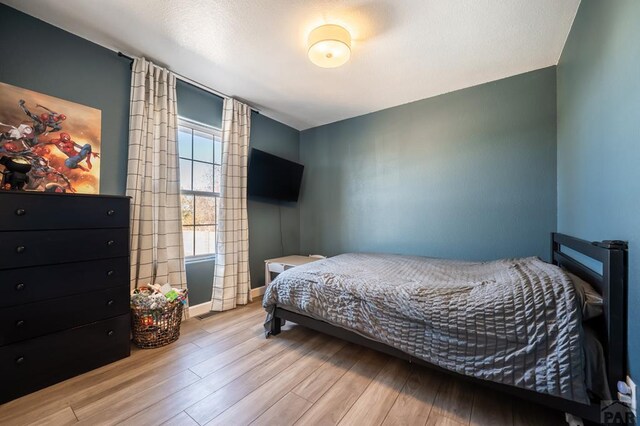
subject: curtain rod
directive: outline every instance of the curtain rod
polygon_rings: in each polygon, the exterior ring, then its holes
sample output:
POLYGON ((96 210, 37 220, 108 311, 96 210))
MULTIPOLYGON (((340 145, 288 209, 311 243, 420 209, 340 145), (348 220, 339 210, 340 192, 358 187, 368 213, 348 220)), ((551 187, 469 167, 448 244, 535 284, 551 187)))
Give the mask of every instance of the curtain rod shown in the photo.
MULTIPOLYGON (((225 94, 193 80, 189 78, 175 72, 171 71, 178 79, 193 86, 211 93, 215 95, 224 99, 231 99, 232 97, 225 94)), ((118 50, 117 55, 133 62, 134 58, 118 50)), ((240 100, 249 106, 251 110, 257 113, 261 113, 258 108, 251 105, 247 102, 243 100, 240 100)))

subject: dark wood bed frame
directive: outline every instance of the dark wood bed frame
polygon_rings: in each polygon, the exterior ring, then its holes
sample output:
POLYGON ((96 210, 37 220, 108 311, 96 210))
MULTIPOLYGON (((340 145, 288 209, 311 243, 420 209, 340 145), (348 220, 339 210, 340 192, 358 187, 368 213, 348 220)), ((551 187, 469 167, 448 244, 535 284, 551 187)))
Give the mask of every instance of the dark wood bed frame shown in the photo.
MULTIPOLYGON (((596 329, 604 349, 608 379, 612 394, 615 398, 617 381, 625 379, 626 371, 627 266, 627 243, 622 241, 590 242, 554 232, 551 236, 552 262, 564 268, 588 282, 602 294, 604 302, 604 315, 591 321, 590 325, 596 329), (563 247, 602 263, 602 274, 595 272, 578 259, 574 258, 563 247)), ((408 361, 429 367, 464 380, 485 386, 574 415, 588 421, 600 423, 601 401, 594 401, 589 405, 508 385, 483 380, 446 370, 387 345, 325 322, 276 306, 268 335, 278 335, 281 330, 281 320, 286 320, 408 361)))

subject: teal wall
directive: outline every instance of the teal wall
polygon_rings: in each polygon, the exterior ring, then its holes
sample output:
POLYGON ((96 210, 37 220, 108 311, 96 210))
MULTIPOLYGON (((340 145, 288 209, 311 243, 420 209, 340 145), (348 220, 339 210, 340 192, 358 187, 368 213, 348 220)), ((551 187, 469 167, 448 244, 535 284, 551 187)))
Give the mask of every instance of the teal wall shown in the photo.
POLYGON ((555 66, 498 81, 307 130, 301 133, 301 159, 305 167, 300 210, 302 252, 330 255, 351 251, 393 252, 450 258, 479 259, 535 255, 549 258, 549 235, 556 227, 556 81, 555 66))
POLYGON ((193 306, 211 301, 213 279, 214 275, 215 261, 210 259, 199 259, 201 260, 188 261, 186 264, 186 271, 187 283, 189 291, 189 302, 192 307, 193 306))
MULTIPOLYGON (((120 57, 114 52, 4 5, 0 4, 0 77, 0 81, 94 107, 102 110, 101 192, 105 194, 125 195, 128 148, 128 124, 130 85, 130 61, 120 57), (42 59, 29 58, 30 54, 40 55, 42 59), (48 52, 46 46, 54 46, 48 52)), ((252 288, 264 284, 263 259, 293 253, 298 250, 299 232, 298 209, 296 205, 283 205, 283 228, 285 251, 281 250, 277 204, 250 200, 248 208, 250 224, 250 253, 252 288)), ((293 160, 298 160, 299 131, 256 113, 252 114, 251 145, 293 160)), ((186 83, 178 81, 178 113, 191 119, 217 127, 221 125, 222 99, 186 83)), ((187 279, 191 294, 190 301, 192 305, 210 300, 214 262, 201 261, 187 264, 187 279)))
POLYGON ((176 86, 178 110, 179 115, 194 121, 218 128, 222 127, 222 117, 223 99, 209 92, 203 90, 183 81, 178 80, 176 86))
POLYGON ((629 368, 637 384, 640 379, 640 296, 640 1, 634 0, 603 1, 599 0, 583 0, 581 4, 560 60, 557 73, 558 134, 558 230, 590 240, 613 239, 629 240, 629 368))
POLYGON ((114 52, 15 10, 0 3, 0 81, 102 110, 101 166, 100 190, 103 194, 124 195, 126 186, 127 150, 130 85, 130 61, 117 56, 114 52))

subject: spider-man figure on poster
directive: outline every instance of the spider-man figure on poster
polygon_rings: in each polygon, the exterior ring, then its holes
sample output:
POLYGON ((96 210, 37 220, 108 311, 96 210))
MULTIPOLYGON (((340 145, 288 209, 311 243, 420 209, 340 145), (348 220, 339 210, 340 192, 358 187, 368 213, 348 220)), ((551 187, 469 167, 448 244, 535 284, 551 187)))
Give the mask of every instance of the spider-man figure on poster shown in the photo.
POLYGON ((44 142, 40 144, 53 144, 63 153, 68 157, 65 161, 65 167, 72 169, 78 168, 84 171, 88 171, 92 168, 91 157, 99 158, 99 153, 94 153, 90 144, 86 144, 82 146, 73 141, 68 133, 61 132, 58 138, 49 140, 48 142, 44 142), (79 163, 84 160, 86 160, 88 169, 79 163))
POLYGON ((33 120, 36 136, 42 134, 46 135, 51 132, 56 132, 62 130, 61 124, 67 118, 66 115, 52 111, 52 110, 39 104, 35 107, 44 109, 49 112, 38 115, 31 112, 25 105, 25 101, 21 99, 19 102, 20 107, 24 112, 27 115, 33 120))

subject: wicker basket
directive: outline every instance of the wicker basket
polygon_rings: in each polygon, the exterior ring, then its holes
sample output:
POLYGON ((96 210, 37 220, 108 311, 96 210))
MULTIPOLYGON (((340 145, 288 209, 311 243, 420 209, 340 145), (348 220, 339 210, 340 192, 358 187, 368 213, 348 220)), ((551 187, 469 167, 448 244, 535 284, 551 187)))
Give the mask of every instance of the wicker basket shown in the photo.
POLYGON ((179 302, 167 303, 162 309, 152 309, 137 307, 131 307, 132 332, 134 344, 141 348, 158 348, 169 344, 177 340, 180 335, 180 328, 183 312, 183 304, 179 302))

